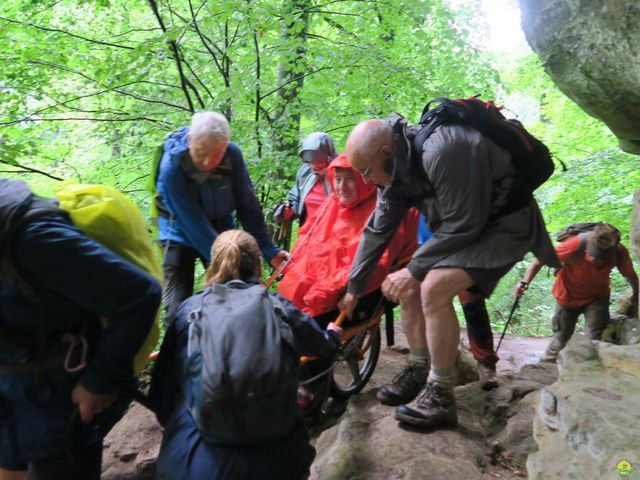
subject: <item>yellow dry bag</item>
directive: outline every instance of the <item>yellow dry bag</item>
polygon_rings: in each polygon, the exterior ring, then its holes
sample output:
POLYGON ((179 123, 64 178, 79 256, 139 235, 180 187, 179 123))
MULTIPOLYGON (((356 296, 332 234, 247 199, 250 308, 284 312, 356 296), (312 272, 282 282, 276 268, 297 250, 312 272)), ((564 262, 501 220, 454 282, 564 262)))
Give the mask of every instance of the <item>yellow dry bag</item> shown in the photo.
MULTIPOLYGON (((118 255, 154 276, 158 281, 162 282, 162 272, 153 251, 153 246, 147 226, 138 208, 123 194, 116 189, 105 185, 75 184, 66 183, 57 188, 55 194, 61 208, 69 214, 72 222, 88 236, 118 255)), ((147 338, 134 360, 134 374, 139 375, 148 363, 148 356, 154 349, 159 337, 159 311, 147 338)))

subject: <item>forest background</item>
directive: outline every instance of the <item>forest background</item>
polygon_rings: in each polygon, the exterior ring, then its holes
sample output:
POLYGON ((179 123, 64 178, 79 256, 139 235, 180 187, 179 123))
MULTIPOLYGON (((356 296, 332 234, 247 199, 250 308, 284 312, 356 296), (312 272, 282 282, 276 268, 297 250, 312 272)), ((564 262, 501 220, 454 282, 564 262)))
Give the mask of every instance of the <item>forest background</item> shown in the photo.
MULTIPOLYGON (((283 201, 300 165, 298 147, 300 138, 313 130, 331 133, 340 152, 352 127, 367 117, 384 117, 394 110, 416 123, 426 101, 437 96, 464 97, 477 94, 505 105, 505 115, 518 118, 548 145, 558 163, 555 175, 536 193, 550 232, 555 233, 568 223, 605 220, 621 229, 627 246, 633 194, 640 180, 636 157, 619 151, 615 138, 602 123, 588 116, 554 86, 535 55, 525 45, 519 27, 515 0, 229 0, 222 2, 199 0, 154 0, 127 2, 117 0, 2 0, 0 11, 0 176, 24 178, 41 195, 51 195, 60 180, 110 184, 128 194, 147 213, 153 196, 147 190, 156 149, 170 131, 189 123, 193 111, 220 110, 231 120, 232 138, 241 148, 266 215, 278 201, 283 201), (496 40, 489 22, 498 20, 512 33, 496 40)), ((525 335, 549 334, 553 299, 549 291, 554 278, 541 272, 516 313, 513 332, 525 335)), ((524 274, 529 257, 506 276, 488 303, 495 329, 503 327, 512 302, 511 289, 524 274)), ((613 275, 613 300, 626 288, 622 277, 613 275)))

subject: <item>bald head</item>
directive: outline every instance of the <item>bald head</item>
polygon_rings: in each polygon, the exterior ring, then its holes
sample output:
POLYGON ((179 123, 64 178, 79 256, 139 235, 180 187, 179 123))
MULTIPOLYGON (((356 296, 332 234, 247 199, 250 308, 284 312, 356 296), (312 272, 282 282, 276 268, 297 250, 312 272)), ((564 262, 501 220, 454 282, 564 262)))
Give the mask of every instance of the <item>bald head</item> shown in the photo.
POLYGON ((392 147, 392 134, 390 126, 384 120, 378 119, 370 119, 360 123, 354 128, 349 137, 346 144, 346 151, 347 157, 352 166, 359 170, 365 169, 373 160, 374 155, 386 144, 390 150, 392 147))

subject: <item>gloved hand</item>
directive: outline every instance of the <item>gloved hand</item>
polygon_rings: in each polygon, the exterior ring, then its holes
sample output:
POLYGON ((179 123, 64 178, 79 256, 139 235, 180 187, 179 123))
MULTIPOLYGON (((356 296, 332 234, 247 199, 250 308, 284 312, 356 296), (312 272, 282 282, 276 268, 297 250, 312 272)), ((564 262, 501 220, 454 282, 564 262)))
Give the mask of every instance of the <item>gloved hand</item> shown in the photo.
POLYGON ((286 203, 277 204, 273 210, 272 218, 276 224, 280 224, 284 221, 288 221, 296 217, 295 211, 290 203, 284 204, 286 203))
POLYGON ((282 211, 282 218, 284 221, 288 221, 293 219, 297 216, 295 211, 294 211, 293 207, 288 204, 286 205, 285 205, 282 211))

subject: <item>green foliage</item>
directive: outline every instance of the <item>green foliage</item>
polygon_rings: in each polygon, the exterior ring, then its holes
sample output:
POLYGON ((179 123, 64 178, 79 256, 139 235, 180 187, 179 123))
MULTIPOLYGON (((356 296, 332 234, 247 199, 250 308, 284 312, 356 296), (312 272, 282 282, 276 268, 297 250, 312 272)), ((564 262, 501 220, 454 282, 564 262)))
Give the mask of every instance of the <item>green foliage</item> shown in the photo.
MULTIPOLYGON (((143 187, 149 171, 150 153, 169 131, 189 122, 191 110, 218 109, 230 116, 234 140, 242 147, 258 190, 265 184, 269 199, 281 198, 298 168, 297 145, 299 136, 315 130, 331 131, 340 147, 352 125, 371 115, 383 116, 395 109, 415 119, 427 98, 442 94, 467 95, 481 89, 491 93, 498 77, 480 53, 470 46, 455 17, 443 0, 368 2, 349 0, 334 2, 309 1, 241 0, 214 3, 177 0, 131 4, 103 1, 40 2, 35 6, 31 0, 16 0, 3 9, 0 54, 4 66, 0 81, 4 95, 0 113, 0 162, 24 173, 16 164, 46 172, 54 177, 110 183, 134 195, 141 204, 149 202, 143 187)), ((52 188, 49 182, 39 181, 46 192, 52 188)))
MULTIPOLYGON (((506 102, 517 97, 529 104, 527 127, 548 144, 557 160, 565 162, 569 171, 559 171, 536 193, 552 233, 571 222, 604 219, 628 233, 632 196, 640 177, 633 157, 617 150, 615 139, 602 123, 588 116, 554 87, 534 54, 517 60, 493 56, 478 49, 470 39, 485 29, 478 0, 458 0, 459 9, 451 9, 449 0, 377 1, 349 0, 231 0, 223 2, 196 2, 189 0, 114 2, 107 0, 17 0, 4 3, 0 19, 0 90, 4 98, 0 107, 0 175, 26 175, 38 193, 50 195, 59 178, 110 184, 130 194, 141 207, 150 204, 150 194, 145 190, 155 150, 169 131, 189 123, 192 111, 207 109, 222 111, 231 119, 233 138, 242 148, 257 191, 266 211, 284 198, 300 165, 296 150, 300 137, 315 130, 331 132, 340 151, 353 125, 369 116, 387 116, 393 109, 416 121, 426 100, 438 96, 458 97, 476 94, 506 102)), ((552 302, 549 292, 552 279, 540 274, 519 308, 514 332, 547 333, 552 302)), ((523 262, 504 279, 489 304, 497 325, 511 308, 510 290, 527 266, 523 262)), ((614 284, 616 294, 624 286, 614 284)))
MULTIPOLYGON (((633 194, 640 182, 640 172, 637 168, 637 157, 624 153, 617 148, 615 138, 602 122, 589 116, 555 87, 534 54, 521 59, 518 65, 505 65, 500 67, 505 93, 529 98, 537 110, 536 121, 527 123, 527 127, 548 145, 557 163, 556 173, 535 193, 552 237, 568 224, 589 221, 605 221, 618 227, 623 235, 622 241, 628 246, 633 194), (563 170, 560 160, 566 164, 567 170, 563 170)), ((540 272, 522 300, 515 314, 510 332, 523 335, 551 335, 551 322, 554 300, 550 293, 555 277, 545 269, 540 272)), ((488 305, 495 331, 503 328, 514 300, 512 294, 515 284, 522 279, 531 258, 515 266, 509 274, 502 279, 488 305)), ((614 270, 612 277, 612 302, 629 287, 626 281, 614 270)))

